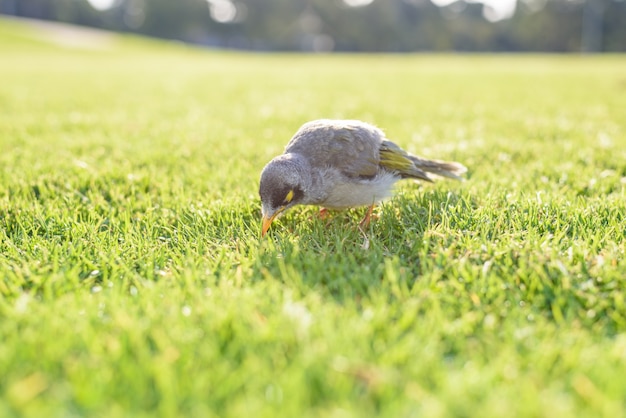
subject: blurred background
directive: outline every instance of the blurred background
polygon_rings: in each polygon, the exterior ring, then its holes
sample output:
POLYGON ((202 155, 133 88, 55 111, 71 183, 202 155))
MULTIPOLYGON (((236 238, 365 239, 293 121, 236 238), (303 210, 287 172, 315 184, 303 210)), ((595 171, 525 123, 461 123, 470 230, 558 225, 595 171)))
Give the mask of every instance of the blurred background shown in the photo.
POLYGON ((337 51, 370 52, 463 51, 472 52, 626 52, 626 0, 0 0, 0 13, 12 16, 62 22, 122 32, 129 32, 210 47, 266 51, 305 51, 324 52, 337 51))

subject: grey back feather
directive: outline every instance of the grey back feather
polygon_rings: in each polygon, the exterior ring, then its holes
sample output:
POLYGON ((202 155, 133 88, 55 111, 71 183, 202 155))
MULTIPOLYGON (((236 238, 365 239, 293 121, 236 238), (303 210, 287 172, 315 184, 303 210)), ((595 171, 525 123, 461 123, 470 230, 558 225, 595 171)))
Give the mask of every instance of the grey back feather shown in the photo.
POLYGON ((311 165, 317 168, 333 167, 339 170, 348 177, 371 177, 376 175, 380 168, 379 164, 380 160, 379 150, 384 137, 383 132, 374 126, 359 121, 343 120, 316 120, 304 124, 296 133, 285 148, 285 153, 296 153, 306 155, 311 165))
POLYGON ((388 170, 395 171, 403 177, 408 177, 430 181, 434 181, 427 173, 439 176, 462 180, 461 175, 467 171, 466 167, 459 163, 425 159, 409 154, 393 142, 387 140, 384 133, 376 127, 367 123, 356 120, 336 120, 322 119, 305 123, 295 134, 285 148, 285 153, 291 153, 305 155, 312 167, 319 170, 331 167, 338 170, 347 177, 374 177, 384 168, 388 170), (387 162, 383 164, 381 152, 389 151, 404 162, 400 164, 387 162))

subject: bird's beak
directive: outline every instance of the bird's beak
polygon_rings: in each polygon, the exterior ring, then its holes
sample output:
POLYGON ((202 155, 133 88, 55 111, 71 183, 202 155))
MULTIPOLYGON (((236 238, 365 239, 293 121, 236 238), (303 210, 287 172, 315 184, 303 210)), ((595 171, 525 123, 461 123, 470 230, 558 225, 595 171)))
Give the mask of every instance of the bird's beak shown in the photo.
POLYGON ((286 208, 283 206, 276 211, 272 214, 267 215, 263 215, 262 222, 262 236, 263 238, 266 234, 275 218, 286 208))
POLYGON ((271 224, 275 218, 276 217, 276 213, 270 216, 263 216, 262 223, 262 237, 264 237, 269 229, 271 224))

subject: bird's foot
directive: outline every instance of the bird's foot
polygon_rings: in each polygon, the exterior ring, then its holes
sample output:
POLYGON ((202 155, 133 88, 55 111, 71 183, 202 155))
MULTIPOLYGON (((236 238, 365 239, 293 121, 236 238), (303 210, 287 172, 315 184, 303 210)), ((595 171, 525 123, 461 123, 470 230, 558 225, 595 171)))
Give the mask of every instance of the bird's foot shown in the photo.
POLYGON ((368 227, 371 221, 371 219, 378 219, 378 216, 375 214, 373 214, 373 210, 375 206, 373 203, 368 209, 365 216, 361 222, 359 224, 359 228, 362 229, 368 227))
POLYGON ((330 223, 332 216, 330 210, 326 208, 320 208, 320 209, 317 215, 312 215, 307 219, 311 220, 318 219, 322 220, 326 220, 328 222, 324 225, 327 227, 331 224, 330 223))
POLYGON ((319 210, 318 217, 321 219, 328 219, 331 215, 330 216, 330 211, 326 208, 322 208, 319 210))

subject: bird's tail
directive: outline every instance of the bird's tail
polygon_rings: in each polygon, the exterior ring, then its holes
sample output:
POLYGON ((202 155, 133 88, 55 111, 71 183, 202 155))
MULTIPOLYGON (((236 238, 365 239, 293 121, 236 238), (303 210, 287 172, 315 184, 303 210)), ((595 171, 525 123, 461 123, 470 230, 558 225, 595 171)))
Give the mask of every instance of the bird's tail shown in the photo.
POLYGON ((425 159, 409 154, 394 143, 385 139, 380 146, 380 160, 379 164, 386 169, 397 172, 404 178, 412 178, 424 180, 432 182, 434 180, 427 174, 430 173, 436 176, 452 178, 453 179, 462 180, 461 175, 467 172, 467 168, 463 165, 457 162, 450 162, 425 159))
POLYGON ((458 180, 463 180, 462 175, 467 172, 467 168, 463 164, 456 162, 451 162, 436 160, 431 160, 425 159, 411 155, 409 157, 416 167, 424 172, 431 173, 437 176, 450 178, 458 180))

